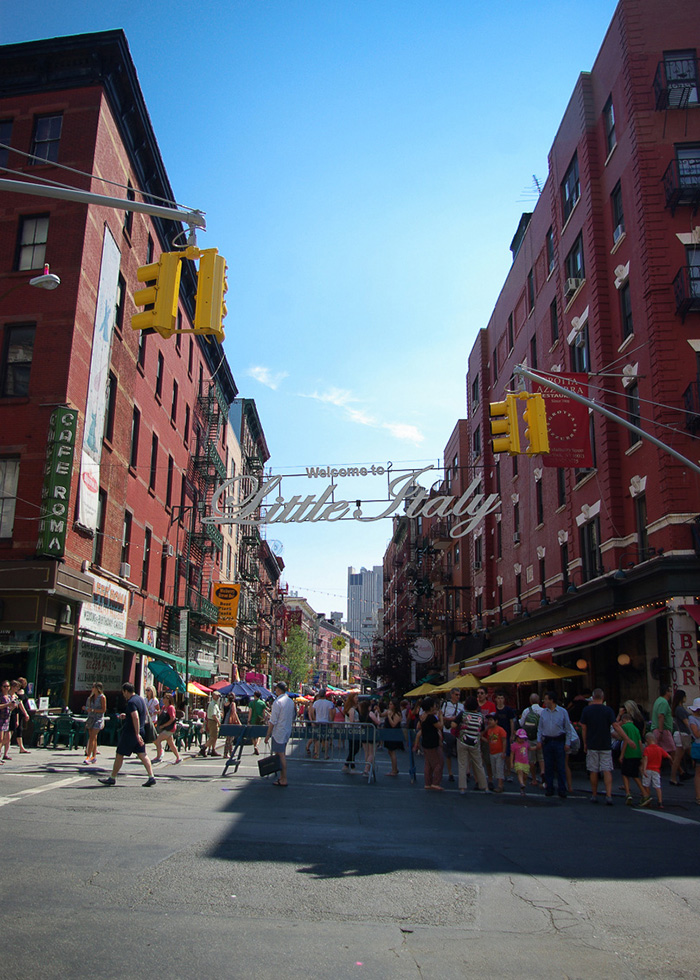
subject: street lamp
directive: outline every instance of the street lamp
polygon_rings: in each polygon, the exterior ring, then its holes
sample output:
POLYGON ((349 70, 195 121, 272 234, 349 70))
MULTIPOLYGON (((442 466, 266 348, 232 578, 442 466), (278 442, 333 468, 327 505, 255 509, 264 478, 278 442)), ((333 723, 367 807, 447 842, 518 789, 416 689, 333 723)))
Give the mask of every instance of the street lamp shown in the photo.
POLYGON ((49 271, 50 267, 48 263, 44 265, 44 272, 40 275, 34 277, 27 281, 23 280, 16 283, 0 297, 1 301, 17 289, 25 285, 29 285, 38 288, 50 291, 55 289, 60 285, 61 281, 59 277, 49 271))

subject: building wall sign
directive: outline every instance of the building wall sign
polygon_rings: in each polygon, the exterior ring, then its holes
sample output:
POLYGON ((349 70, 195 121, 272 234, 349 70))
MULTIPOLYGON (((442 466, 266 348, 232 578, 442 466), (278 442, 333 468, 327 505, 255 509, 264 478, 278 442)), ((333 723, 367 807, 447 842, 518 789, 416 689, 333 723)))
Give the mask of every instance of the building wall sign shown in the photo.
POLYGON ((700 697, 700 676, 698 646, 696 639, 696 623, 688 613, 678 611, 670 613, 668 617, 668 631, 669 657, 672 681, 674 690, 681 689, 685 691, 687 704, 691 703, 695 698, 700 697))
POLYGON ((235 627, 237 624, 237 619, 240 591, 240 585, 231 583, 220 582, 222 583, 214 583, 212 587, 212 598, 213 604, 218 608, 218 616, 217 625, 220 627, 235 627))
POLYGON ((37 547, 37 554, 59 558, 64 556, 70 504, 70 493, 73 465, 78 412, 69 408, 58 408, 52 412, 48 435, 46 460, 42 493, 42 506, 37 547))
POLYGON ((76 666, 75 691, 84 691, 89 692, 95 682, 101 682, 107 691, 119 690, 123 681, 124 651, 100 642, 81 639, 78 643, 76 666))
POLYGON ((93 602, 83 602, 80 617, 80 628, 107 635, 126 637, 129 594, 127 590, 104 578, 96 576, 90 576, 93 580, 93 602))
POLYGON ((296 494, 285 500, 281 491, 282 476, 276 475, 262 481, 256 478, 238 476, 222 483, 213 496, 210 514, 203 520, 217 524, 259 525, 264 524, 333 522, 345 519, 352 519, 362 522, 372 522, 393 516, 401 507, 408 518, 427 517, 452 518, 450 537, 461 538, 476 528, 487 514, 499 508, 501 504, 498 494, 485 495, 477 491, 481 478, 475 478, 461 496, 437 495, 417 483, 419 477, 436 468, 429 466, 422 469, 405 471, 389 481, 386 501, 364 501, 365 504, 385 504, 378 513, 367 515, 363 513, 363 501, 358 499, 352 501, 335 499, 337 485, 332 482, 319 494, 304 495, 296 494), (255 488, 239 501, 235 488, 241 480, 250 485, 251 479, 255 488))

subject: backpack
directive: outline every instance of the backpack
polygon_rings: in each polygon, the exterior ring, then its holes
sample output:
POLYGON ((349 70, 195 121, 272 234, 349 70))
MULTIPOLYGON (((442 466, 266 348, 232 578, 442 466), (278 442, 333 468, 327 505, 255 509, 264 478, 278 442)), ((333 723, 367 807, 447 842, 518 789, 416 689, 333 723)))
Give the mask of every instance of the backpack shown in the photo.
POLYGON ((529 741, 533 742, 537 741, 537 737, 539 724, 539 716, 535 710, 531 707, 526 716, 522 727, 525 729, 529 741))

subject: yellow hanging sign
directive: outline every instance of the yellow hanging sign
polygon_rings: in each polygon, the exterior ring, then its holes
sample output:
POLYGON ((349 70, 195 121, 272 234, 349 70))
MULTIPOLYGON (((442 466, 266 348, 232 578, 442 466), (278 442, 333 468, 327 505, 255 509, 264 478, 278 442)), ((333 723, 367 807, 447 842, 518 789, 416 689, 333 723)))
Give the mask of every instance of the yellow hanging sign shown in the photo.
POLYGON ((218 616, 217 625, 223 627, 235 627, 237 624, 237 618, 240 590, 240 585, 236 584, 220 582, 213 585, 212 601, 218 610, 218 616))

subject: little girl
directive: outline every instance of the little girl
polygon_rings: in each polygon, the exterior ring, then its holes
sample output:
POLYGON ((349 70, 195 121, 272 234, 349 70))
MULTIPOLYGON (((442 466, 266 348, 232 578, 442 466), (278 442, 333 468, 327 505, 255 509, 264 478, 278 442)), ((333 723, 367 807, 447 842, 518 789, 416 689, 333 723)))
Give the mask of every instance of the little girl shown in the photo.
POLYGON ((511 769, 516 773, 520 789, 521 796, 526 796, 526 791, 525 787, 530 770, 529 759, 528 735, 525 729, 519 728, 515 734, 515 739, 511 747, 511 769))

